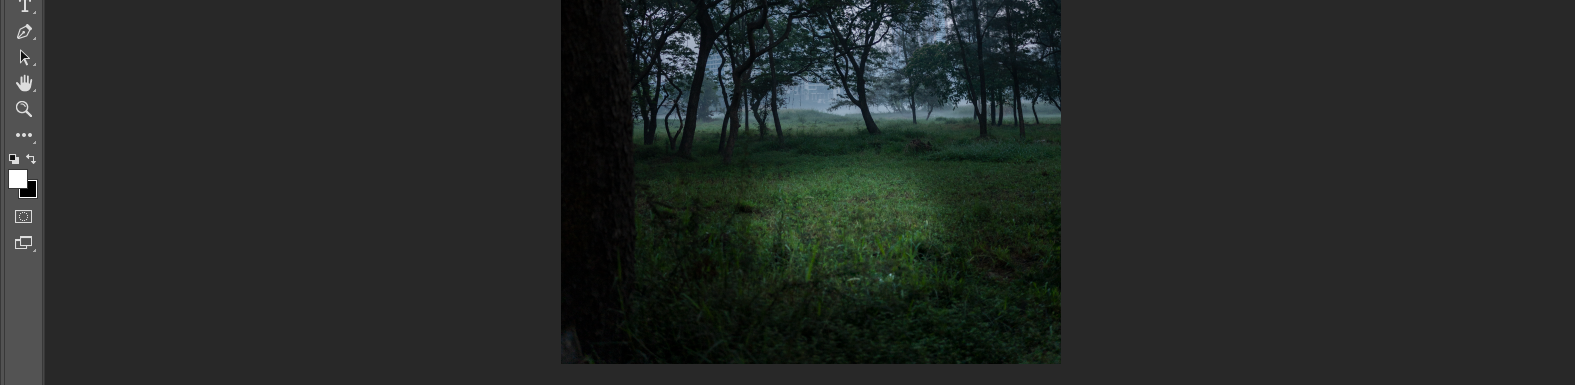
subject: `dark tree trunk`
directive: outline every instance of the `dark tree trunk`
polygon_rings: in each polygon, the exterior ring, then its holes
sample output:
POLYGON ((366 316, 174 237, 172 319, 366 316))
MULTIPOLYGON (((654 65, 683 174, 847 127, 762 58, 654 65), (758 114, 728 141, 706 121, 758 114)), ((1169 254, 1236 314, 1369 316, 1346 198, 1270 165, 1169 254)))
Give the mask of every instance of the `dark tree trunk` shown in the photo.
MULTIPOLYGON (((1014 124, 1019 128, 1021 138, 1026 138, 1023 115, 1021 112, 1021 97, 1017 63, 1017 54, 1015 38, 1008 44, 1009 66, 1010 75, 1012 83, 1013 109, 1014 124)), ((1013 34, 1012 24, 1016 22, 1015 18, 1011 18, 1006 25, 1009 39, 1013 34)), ((1012 17, 1011 7, 1007 7, 1008 17, 1012 17)))
POLYGON ((909 63, 906 69, 907 80, 909 83, 908 95, 910 99, 910 110, 912 114, 912 122, 917 125, 916 92, 917 85, 912 76, 912 71, 911 58, 905 47, 904 52, 904 57, 905 63, 909 63))
POLYGON ((652 92, 647 85, 641 84, 645 96, 645 100, 641 100, 646 107, 642 109, 646 114, 644 126, 643 144, 648 145, 654 144, 655 137, 657 126, 656 118, 660 111, 662 82, 663 77, 661 72, 656 72, 656 79, 655 92, 652 92))
POLYGON ((738 114, 743 104, 742 98, 744 89, 738 87, 741 83, 748 80, 741 79, 742 75, 736 71, 734 74, 734 91, 731 95, 732 102, 729 106, 726 114, 732 121, 730 125, 724 126, 724 131, 729 131, 720 149, 723 157, 723 163, 730 163, 732 156, 732 151, 733 145, 741 125, 738 114))
MULTIPOLYGON (((732 124, 726 127, 729 133, 722 149, 723 163, 730 163, 734 146, 739 130, 740 123, 737 119, 747 119, 747 116, 739 116, 739 109, 746 109, 747 100, 743 98, 747 93, 750 82, 750 73, 756 60, 770 51, 786 40, 788 35, 779 40, 772 40, 763 50, 757 49, 754 37, 755 31, 768 26, 769 11, 763 9, 754 20, 743 26, 743 31, 748 43, 746 47, 740 47, 744 51, 734 58, 733 76, 734 80, 734 91, 731 96, 733 102, 728 108, 728 114, 733 120, 732 124)), ((762 115, 759 122, 763 138, 765 128, 762 115)), ((787 28, 792 28, 792 21, 796 16, 790 16, 787 20, 787 28)), ((728 43, 730 51, 736 45, 728 43)), ((743 123, 747 126, 747 120, 743 123)))
POLYGON ((956 29, 960 27, 956 22, 952 11, 951 0, 947 0, 947 14, 952 20, 952 34, 955 40, 963 70, 963 76, 969 100, 974 111, 973 116, 977 119, 981 116, 979 100, 975 95, 976 88, 972 86, 972 77, 969 69, 968 60, 965 49, 966 45, 962 40, 960 34, 956 29))
MULTIPOLYGON (((977 54, 981 65, 980 76, 980 96, 982 100, 985 96, 986 79, 984 65, 985 61, 983 53, 983 42, 984 42, 980 17, 980 11, 978 7, 977 0, 971 0, 974 15, 973 15, 976 32, 977 48, 977 54)), ((988 132, 986 119, 981 119, 979 123, 980 131, 979 138, 984 138, 988 137, 988 132)))
POLYGON ((868 105, 868 100, 863 73, 861 70, 856 72, 858 86, 857 93, 859 98, 856 105, 859 108, 868 133, 873 134, 880 134, 881 132, 878 128, 868 105))
POLYGON ((756 119, 757 125, 759 128, 760 139, 765 140, 769 134, 768 127, 765 121, 766 116, 766 112, 759 103, 767 101, 765 96, 761 96, 750 106, 756 119))
POLYGON ((994 103, 993 99, 987 96, 983 96, 984 107, 982 119, 981 121, 986 123, 987 125, 992 124, 994 120, 996 103, 994 103))
POLYGON ((987 119, 988 125, 995 125, 996 121, 997 111, 999 107, 999 102, 994 100, 992 97, 987 100, 987 119))
MULTIPOLYGON (((779 102, 777 89, 778 81, 776 74, 776 63, 774 60, 774 50, 768 53, 768 63, 771 69, 771 76, 772 86, 771 91, 770 112, 777 134, 778 143, 783 143, 783 136, 778 113, 778 106, 779 102)), ((768 28, 768 39, 775 40, 773 29, 768 28)))
POLYGON ((748 87, 739 88, 739 84, 735 84, 735 88, 743 95, 742 99, 745 104, 740 104, 740 109, 743 113, 739 116, 743 118, 742 122, 743 132, 747 133, 749 128, 749 107, 747 103, 750 97, 748 87))
POLYGON ((1023 115, 1021 112, 1022 103, 1021 102, 1019 84, 1017 74, 1015 70, 1011 73, 1013 85, 1013 106, 1014 122, 1020 130, 1020 136, 1026 138, 1026 131, 1024 125, 1023 115))
POLYGON ((1036 108, 1037 100, 1037 96, 1032 99, 1030 105, 1035 121, 1036 125, 1040 124, 1039 117, 1038 119, 1036 108))
POLYGON ((1003 124, 1005 112, 1004 107, 1004 101, 1000 100, 995 101, 996 108, 995 113, 995 126, 1000 126, 1003 124))
MULTIPOLYGON (((670 121, 674 113, 679 106, 678 101, 675 94, 675 98, 673 101, 673 105, 663 119, 663 125, 667 135, 667 151, 675 151, 675 141, 676 137, 671 133, 670 126, 670 121)), ((680 121, 681 119, 680 127, 682 130, 682 116, 680 113, 680 121)))
POLYGON ((779 143, 783 143, 783 134, 778 113, 778 108, 775 102, 771 106, 771 115, 773 122, 773 124, 776 130, 777 138, 779 143))
POLYGON ((678 155, 685 158, 693 158, 693 144, 695 135, 699 104, 705 75, 705 68, 717 34, 714 28, 712 19, 708 11, 699 6, 705 0, 692 0, 696 6, 694 11, 697 24, 700 30, 700 36, 698 44, 698 55, 689 91, 689 97, 686 112, 687 120, 683 119, 682 139, 679 146, 678 155))
POLYGON ((632 91, 621 7, 616 0, 579 0, 565 2, 561 20, 562 71, 561 210, 561 325, 566 333, 572 330, 585 352, 600 362, 627 362, 631 356, 620 343, 621 301, 633 280, 634 253, 632 91))
MULTIPOLYGON (((729 104, 728 92, 722 74, 722 65, 718 65, 718 85, 724 112, 719 138, 718 151, 722 151, 727 144, 729 136, 727 129, 732 122, 733 115, 725 111, 730 111, 734 108, 735 104, 729 104)), ((721 57, 723 63, 728 63, 725 57, 721 57)), ((734 83, 735 92, 738 87, 734 83)))
POLYGON ((651 107, 651 95, 650 86, 645 84, 640 84, 638 87, 640 91, 640 96, 633 101, 640 107, 639 112, 642 125, 642 139, 645 145, 654 143, 654 138, 656 123, 652 116, 655 114, 651 107))

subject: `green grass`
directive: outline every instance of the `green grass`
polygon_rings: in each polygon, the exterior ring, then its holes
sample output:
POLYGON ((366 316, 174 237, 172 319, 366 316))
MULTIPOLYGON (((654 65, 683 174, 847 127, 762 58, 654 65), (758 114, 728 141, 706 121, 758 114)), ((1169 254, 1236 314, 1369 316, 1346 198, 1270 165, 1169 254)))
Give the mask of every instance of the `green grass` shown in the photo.
POLYGON ((720 120, 701 127, 695 141, 696 160, 684 160, 668 155, 663 138, 652 146, 637 145, 637 283, 623 310, 629 315, 623 328, 640 362, 663 363, 1060 363, 1059 123, 1031 126, 1024 141, 1013 126, 989 126, 995 140, 975 140, 978 126, 970 121, 880 121, 881 135, 866 135, 859 119, 805 111, 783 112, 785 141, 759 140, 757 131, 741 136, 733 164, 722 164, 716 150, 720 120), (909 147, 914 139, 935 146, 926 152, 909 147))

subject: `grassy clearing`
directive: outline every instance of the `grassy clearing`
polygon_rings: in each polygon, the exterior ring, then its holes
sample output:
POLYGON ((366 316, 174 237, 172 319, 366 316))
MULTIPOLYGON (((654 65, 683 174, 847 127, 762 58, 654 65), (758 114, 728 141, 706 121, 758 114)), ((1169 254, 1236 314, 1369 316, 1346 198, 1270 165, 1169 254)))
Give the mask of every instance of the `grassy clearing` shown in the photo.
POLYGON ((700 125, 694 161, 672 158, 663 145, 637 146, 637 288, 624 308, 630 317, 624 328, 643 363, 1060 363, 1059 122, 1029 127, 1027 140, 1019 139, 1015 126, 990 127, 997 140, 976 141, 977 125, 971 121, 879 122, 884 135, 866 135, 858 119, 808 111, 783 112, 785 141, 759 140, 757 131, 743 136, 733 164, 722 165, 716 151, 720 121, 700 125), (915 141, 932 145, 931 149, 914 148, 915 141))

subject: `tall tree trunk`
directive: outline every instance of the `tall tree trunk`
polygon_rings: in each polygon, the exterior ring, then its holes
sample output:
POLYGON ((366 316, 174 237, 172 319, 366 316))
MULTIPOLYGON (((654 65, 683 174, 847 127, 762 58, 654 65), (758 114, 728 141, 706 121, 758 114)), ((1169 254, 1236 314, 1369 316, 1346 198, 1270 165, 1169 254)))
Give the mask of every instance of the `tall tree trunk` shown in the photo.
POLYGON ((855 69, 858 99, 855 104, 860 110, 863 119, 869 134, 880 134, 881 132, 878 128, 872 116, 868 102, 866 86, 866 82, 864 78, 864 73, 862 69, 855 69))
MULTIPOLYGON (((684 118, 685 112, 679 112, 678 117, 680 121, 680 136, 681 136, 683 128, 685 124, 685 116, 684 118)), ((678 101, 675 99, 675 108, 677 108, 678 101)), ((676 151, 676 146, 672 149, 676 151)))
POLYGON ((766 111, 760 104, 767 101, 767 97, 764 95, 760 95, 751 105, 751 109, 756 119, 757 125, 759 129, 759 138, 763 140, 767 138, 769 134, 768 127, 765 121, 766 115, 766 111))
POLYGON ((985 121, 987 125, 994 125, 995 109, 998 105, 994 102, 992 98, 986 97, 985 100, 985 121))
POLYGON ((867 128, 867 132, 871 134, 880 134, 867 103, 862 103, 859 105, 862 118, 867 128))
POLYGON ((912 122, 917 125, 917 117, 916 113, 917 111, 915 97, 914 92, 910 92, 910 110, 912 114, 912 122))
POLYGON ((1021 137, 1026 138, 1026 133, 1023 116, 1021 109, 1022 104, 1021 101, 1018 77, 1016 72, 1014 69, 1011 73, 1013 85, 1013 107, 1014 121, 1019 129, 1021 137))
POLYGON ((1003 125, 1004 121, 1005 113, 1005 105, 1004 100, 997 99, 995 103, 996 105, 996 109, 995 126, 999 127, 1003 125))
POLYGON ((907 64, 906 72, 907 80, 909 84, 908 95, 910 99, 910 103, 909 108, 912 113, 912 122, 917 125, 916 104, 916 91, 917 85, 912 76, 912 71, 911 58, 907 48, 904 48, 904 59, 907 64))
POLYGON ((972 84, 972 76, 969 71, 968 58, 965 51, 966 45, 963 41, 958 30, 959 26, 953 13, 952 0, 947 0, 947 14, 952 22, 952 26, 951 33, 958 48, 958 56, 962 65, 963 71, 963 76, 969 100, 973 109, 973 115, 976 120, 982 116, 980 112, 981 107, 978 99, 975 95, 976 91, 972 84))
MULTIPOLYGON (((982 23, 980 20, 980 11, 978 7, 977 0, 970 0, 973 10, 974 23, 976 31, 977 49, 977 53, 981 67, 979 78, 980 95, 983 100, 986 93, 985 89, 986 85, 985 66, 985 61, 983 53, 983 48, 984 36, 982 32, 982 23)), ((985 119, 981 119, 979 124, 980 132, 979 138, 988 138, 987 123, 985 119)))
POLYGON ((577 0, 565 2, 561 20, 562 73, 561 216, 561 325, 566 335, 572 331, 583 348, 599 362, 627 362, 630 357, 620 332, 622 298, 627 294, 634 277, 634 219, 632 90, 622 12, 618 0, 577 0))
MULTIPOLYGON (((675 140, 676 138, 672 133, 670 129, 670 121, 674 113, 679 108, 679 102, 675 95, 671 108, 668 109, 668 113, 664 116, 663 121, 664 131, 666 131, 667 137, 667 150, 670 152, 675 150, 675 140)), ((682 114, 680 114, 680 128, 682 131, 682 114)))
POLYGON ((995 120, 996 110, 999 106, 999 104, 993 97, 988 95, 984 97, 985 101, 985 120, 988 125, 993 125, 995 120))
POLYGON ((651 92, 649 85, 645 84, 638 84, 639 96, 633 99, 635 103, 639 108, 638 113, 642 126, 642 139, 645 145, 654 143, 655 125, 654 119, 650 118, 651 112, 649 101, 651 92))
MULTIPOLYGON (((768 63, 770 66, 771 86, 772 84, 771 93, 770 112, 777 134, 778 143, 783 143, 783 136, 779 118, 778 117, 778 95, 777 88, 778 82, 776 70, 777 68, 774 59, 774 50, 768 53, 768 63)), ((775 40, 774 33, 772 28, 767 28, 768 34, 768 39, 775 40)))
POLYGON ((731 94, 731 98, 732 102, 727 110, 727 114, 732 120, 731 125, 724 128, 730 131, 727 136, 721 151, 723 158, 723 163, 730 163, 732 156, 732 150, 741 125, 739 121, 738 110, 741 109, 743 103, 742 99, 743 93, 747 88, 740 88, 740 84, 745 84, 746 80, 741 78, 737 68, 735 68, 734 76, 734 90, 731 94))
POLYGON ((776 130, 777 138, 779 143, 783 143, 783 134, 778 113, 778 108, 775 102, 775 92, 773 92, 773 97, 774 101, 771 107, 771 115, 773 122, 773 124, 776 130))
MULTIPOLYGON (((718 151, 722 152, 728 142, 729 136, 727 129, 732 122, 733 115, 726 112, 732 110, 734 105, 729 103, 728 93, 722 72, 723 65, 718 65, 718 85, 720 93, 719 98, 723 103, 723 117, 722 124, 719 130, 719 135, 718 151)), ((721 59, 724 64, 729 63, 724 56, 721 59)), ((734 84, 735 93, 738 85, 734 84)))
POLYGON ((649 114, 651 123, 649 123, 647 129, 650 133, 651 139, 646 141, 646 145, 654 144, 654 139, 656 132, 657 125, 655 121, 660 113, 662 105, 662 76, 658 74, 655 90, 649 101, 649 114))
POLYGON ((750 97, 749 93, 749 89, 747 85, 740 87, 739 84, 735 83, 735 87, 742 95, 743 104, 739 106, 742 112, 741 116, 744 120, 742 122, 743 132, 747 133, 749 128, 749 111, 747 103, 750 97))
POLYGON ((698 54, 689 91, 689 97, 686 112, 687 120, 683 119, 682 137, 678 152, 678 156, 693 159, 693 145, 696 129, 699 105, 705 75, 706 65, 717 34, 714 28, 712 19, 708 11, 699 5, 706 0, 692 0, 695 6, 694 11, 697 24, 700 30, 700 37, 697 45, 698 54))
POLYGON ((1033 113, 1034 119, 1036 125, 1041 124, 1037 115, 1036 107, 1037 101, 1037 96, 1032 98, 1030 105, 1033 113))
POLYGON ((1026 138, 1023 115, 1021 111, 1022 102, 1021 104, 1020 86, 1018 74, 1017 59, 1017 43, 1014 36, 1012 25, 1018 21, 1011 14, 1012 7, 1007 7, 1008 17, 1012 17, 1006 25, 1007 35, 1011 40, 1008 44, 1008 63, 1012 83, 1013 109, 1014 122, 1019 129, 1021 138, 1026 138))

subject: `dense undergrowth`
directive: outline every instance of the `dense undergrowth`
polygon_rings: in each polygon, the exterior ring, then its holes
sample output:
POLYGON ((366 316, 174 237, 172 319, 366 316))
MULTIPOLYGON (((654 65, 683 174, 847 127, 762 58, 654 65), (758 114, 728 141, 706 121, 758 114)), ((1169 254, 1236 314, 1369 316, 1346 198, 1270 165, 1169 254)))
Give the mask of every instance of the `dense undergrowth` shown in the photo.
POLYGON ((628 318, 623 328, 640 363, 1060 363, 1060 118, 1029 127, 1025 139, 1011 125, 989 126, 994 138, 981 140, 974 121, 880 121, 881 135, 866 134, 859 119, 805 111, 783 111, 784 140, 777 142, 774 128, 764 140, 754 128, 740 137, 733 164, 721 164, 717 149, 719 120, 701 124, 692 161, 671 156, 663 139, 636 149, 637 205, 636 289, 623 306, 628 318))

